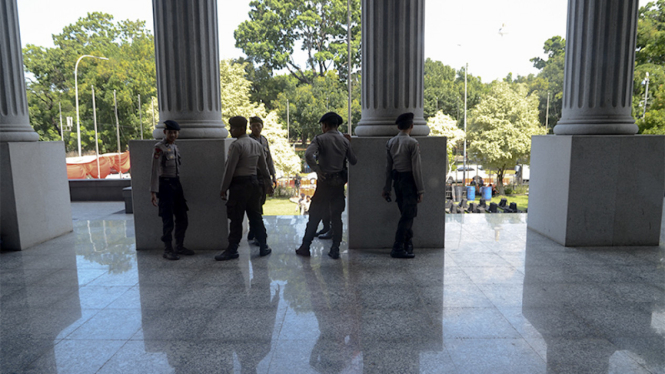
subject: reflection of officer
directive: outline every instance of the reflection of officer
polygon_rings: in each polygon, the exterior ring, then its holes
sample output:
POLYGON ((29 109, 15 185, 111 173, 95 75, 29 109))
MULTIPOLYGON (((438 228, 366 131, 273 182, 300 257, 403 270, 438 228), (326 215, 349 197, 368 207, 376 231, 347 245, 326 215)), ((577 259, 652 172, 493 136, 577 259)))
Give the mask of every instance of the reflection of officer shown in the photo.
POLYGON ((398 258, 414 258, 412 241, 413 233, 412 228, 413 220, 417 215, 417 204, 422 201, 424 190, 422 178, 420 153, 418 141, 410 136, 413 126, 414 113, 405 113, 397 117, 396 123, 401 133, 387 141, 387 151, 386 178, 382 196, 389 201, 391 190, 391 180, 395 189, 396 199, 401 215, 398 226, 393 247, 391 253, 391 257, 398 258))
POLYGON ((305 153, 307 163, 317 174, 317 185, 310 208, 310 215, 305 234, 301 246, 295 251, 299 256, 310 256, 310 246, 320 222, 326 214, 326 210, 330 211, 333 235, 331 248, 328 255, 334 259, 339 258, 339 246, 341 241, 343 226, 341 216, 345 207, 344 190, 348 172, 344 166, 347 159, 353 166, 358 161, 350 145, 350 135, 339 136, 338 127, 343 121, 339 115, 333 112, 328 112, 320 120, 322 133, 314 138, 305 153))
POLYGON ((176 121, 166 120, 164 130, 165 138, 156 144, 153 151, 151 181, 150 186, 152 204, 159 207, 159 214, 162 218, 163 226, 163 235, 161 239, 165 245, 163 257, 169 260, 178 260, 180 255, 194 255, 193 251, 183 247, 185 232, 188 226, 187 207, 179 177, 179 168, 181 164, 181 157, 175 142, 179 134, 180 126, 176 121), (174 215, 175 217, 175 231, 176 251, 172 247, 172 234, 174 227, 174 215))
MULTIPOLYGON (((229 237, 228 235, 229 247, 214 258, 219 261, 234 259, 239 257, 237 250, 242 237, 242 224, 245 212, 249 218, 250 229, 255 235, 260 247, 260 256, 265 256, 271 253, 271 249, 266 245, 266 232, 261 213, 261 194, 257 171, 265 180, 269 180, 270 176, 266 164, 264 152, 262 146, 247 135, 247 118, 237 116, 229 119, 231 135, 237 139, 229 148, 224 177, 221 187, 220 195, 225 201, 227 197, 227 191, 231 192, 226 204, 227 208, 227 215, 230 220, 229 237)), ((268 191, 272 194, 272 185, 268 191)))
MULTIPOLYGON (((259 175, 259 183, 261 187, 261 212, 263 215, 263 208, 262 208, 266 201, 266 185, 271 183, 274 189, 277 182, 276 179, 276 173, 267 138, 261 134, 263 127, 263 121, 259 116, 250 117, 250 128, 251 132, 248 136, 262 145, 264 152, 268 169, 271 177, 270 181, 262 179, 259 175)), ((250 228, 247 239, 255 245, 259 245, 258 240, 254 238, 254 235, 250 228)))

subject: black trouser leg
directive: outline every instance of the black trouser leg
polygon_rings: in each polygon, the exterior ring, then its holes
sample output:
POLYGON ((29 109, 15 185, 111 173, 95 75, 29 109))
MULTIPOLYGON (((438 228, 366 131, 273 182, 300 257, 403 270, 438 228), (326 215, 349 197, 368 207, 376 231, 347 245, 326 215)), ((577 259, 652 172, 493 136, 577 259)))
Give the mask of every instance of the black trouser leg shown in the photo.
POLYGON ((394 183, 394 186, 396 194, 396 199, 401 215, 398 225, 395 237, 395 242, 406 243, 413 237, 412 227, 414 218, 417 216, 417 193, 415 183, 411 174, 400 173, 394 183))
POLYGON ((250 225, 250 230, 262 246, 266 246, 266 238, 267 238, 265 226, 262 217, 262 213, 261 192, 262 186, 252 186, 249 189, 250 194, 247 198, 246 207, 246 212, 250 225))
POLYGON ((344 192, 343 185, 338 188, 333 189, 333 194, 330 199, 329 210, 330 214, 330 218, 332 233, 332 247, 339 247, 342 237, 343 233, 343 229, 342 214, 345 208, 344 192))
POLYGON ((174 214, 174 192, 172 186, 168 182, 160 180, 158 197, 159 215, 161 217, 163 225, 163 234, 160 240, 166 244, 167 248, 171 246, 172 238, 172 234, 174 227, 174 222, 173 218, 174 214))
POLYGON ((245 184, 240 184, 232 183, 229 192, 229 197, 227 203, 227 215, 230 222, 228 239, 229 243, 229 247, 235 247, 237 248, 242 238, 242 224, 245 214, 248 192, 245 184))
POLYGON ((177 248, 182 248, 184 243, 185 233, 188 226, 188 218, 187 211, 188 209, 182 188, 179 182, 177 182, 179 188, 177 190, 175 194, 173 214, 175 215, 175 240, 177 248))
POLYGON ((302 246, 309 248, 317 231, 319 224, 326 215, 330 211, 328 194, 324 186, 323 182, 319 182, 311 201, 309 212, 309 217, 305 233, 302 242, 302 246))

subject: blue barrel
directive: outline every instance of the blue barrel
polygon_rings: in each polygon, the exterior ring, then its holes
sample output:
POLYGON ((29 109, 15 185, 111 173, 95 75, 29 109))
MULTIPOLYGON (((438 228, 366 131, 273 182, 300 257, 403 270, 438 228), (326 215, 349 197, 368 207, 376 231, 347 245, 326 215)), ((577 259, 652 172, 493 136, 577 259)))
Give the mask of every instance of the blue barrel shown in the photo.
POLYGON ((475 200, 475 192, 476 188, 473 186, 468 186, 466 187, 467 191, 467 200, 471 201, 474 200, 475 200))
POLYGON ((481 194, 484 200, 490 201, 492 197, 492 187, 484 186, 486 187, 481 187, 481 194))

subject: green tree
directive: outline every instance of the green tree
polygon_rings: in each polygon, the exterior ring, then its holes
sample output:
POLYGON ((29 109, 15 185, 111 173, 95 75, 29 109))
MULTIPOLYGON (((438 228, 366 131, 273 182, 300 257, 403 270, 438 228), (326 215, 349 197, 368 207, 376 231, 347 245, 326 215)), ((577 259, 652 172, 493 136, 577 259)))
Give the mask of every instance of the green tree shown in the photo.
MULTIPOLYGON (((318 121, 323 114, 330 111, 336 111, 344 120, 344 124, 348 123, 348 90, 345 84, 341 83, 335 71, 329 71, 323 77, 316 76, 311 84, 300 84, 287 90, 279 95, 275 105, 282 120, 286 123, 286 102, 289 101, 290 136, 300 139, 303 145, 307 144, 307 140, 320 132, 318 121)), ((355 88, 352 94, 352 120, 357 121, 360 117, 360 83, 354 83, 355 88)), ((339 131, 347 131, 346 125, 342 125, 339 131)))
POLYGON ((633 115, 636 119, 641 133, 648 134, 658 134, 665 135, 665 0, 659 0, 654 2, 650 2, 645 6, 640 8, 639 13, 637 35, 637 49, 636 54, 633 99, 633 115), (645 113, 644 106, 644 99, 646 91, 646 76, 649 72, 649 87, 645 113))
POLYGON ((515 166, 517 162, 528 162, 530 156, 531 136, 545 133, 544 128, 538 123, 538 98, 534 95, 528 95, 528 90, 525 84, 511 84, 497 81, 492 84, 490 92, 478 105, 472 112, 468 135, 469 144, 468 153, 474 158, 481 161, 485 168, 497 169, 497 189, 500 194, 504 194, 503 176, 506 169, 515 166))
MULTIPOLYGON (((76 123, 76 111, 74 71, 77 59, 85 54, 108 57, 108 62, 85 57, 80 62, 78 68, 79 110, 80 116, 82 149, 89 151, 95 150, 91 86, 95 86, 100 153, 117 151, 116 126, 113 91, 116 90, 122 150, 125 150, 129 139, 140 138, 138 93, 146 103, 156 94, 156 86, 153 37, 145 27, 145 21, 121 21, 114 24, 112 15, 95 12, 64 28, 62 33, 53 36, 55 47, 51 48, 29 45, 24 48, 24 66, 27 73, 27 93, 31 124, 42 140, 59 140, 59 103, 61 104, 63 117, 73 117, 76 123)), ((67 151, 73 151, 77 149, 76 128, 65 137, 67 151)))
MULTIPOLYGON (((252 0, 250 4, 249 20, 241 23, 234 33, 237 48, 241 48, 252 62, 264 66, 272 73, 284 69, 303 83, 312 83, 315 75, 322 77, 331 69, 335 69, 341 73, 343 80, 347 75, 347 2, 342 0, 312 0, 308 1, 290 0, 252 0), (305 52, 306 58, 304 65, 294 60, 294 47, 299 46, 305 52)), ((352 66, 359 67, 360 55, 360 16, 360 0, 352 0, 351 32, 352 36, 352 66)))
POLYGON ((535 57, 530 60, 535 68, 540 70, 537 76, 519 77, 515 82, 528 84, 530 94, 535 92, 539 99, 539 120, 544 125, 547 123, 549 129, 553 128, 561 117, 563 92, 565 53, 565 39, 559 36, 555 36, 545 41, 543 49, 548 58, 546 60, 539 57, 535 57), (546 121, 546 117, 549 111, 549 116, 546 121), (549 110, 548 108, 548 95, 549 97, 549 110))
MULTIPOLYGON (((427 119, 436 115, 439 110, 457 120, 460 124, 463 123, 464 107, 464 66, 460 70, 456 70, 449 66, 439 61, 435 61, 428 58, 425 62, 424 75, 424 117, 427 119)), ((487 93, 487 85, 483 84, 480 78, 467 73, 467 110, 473 109, 479 102, 482 96, 487 93)))

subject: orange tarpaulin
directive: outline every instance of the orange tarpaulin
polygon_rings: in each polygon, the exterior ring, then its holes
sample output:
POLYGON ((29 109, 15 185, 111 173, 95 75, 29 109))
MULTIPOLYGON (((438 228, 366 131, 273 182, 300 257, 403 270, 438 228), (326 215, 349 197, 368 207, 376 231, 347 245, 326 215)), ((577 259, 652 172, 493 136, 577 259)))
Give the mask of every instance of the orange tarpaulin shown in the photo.
POLYGON ((126 173, 130 168, 129 151, 120 154, 116 153, 111 153, 100 155, 99 160, 99 170, 101 177, 98 174, 97 160, 96 156, 71 157, 66 159, 68 179, 84 179, 88 176, 97 179, 104 179, 111 173, 111 169, 117 173, 119 169, 122 173, 126 173))
POLYGON ((121 173, 126 173, 130 168, 129 150, 125 152, 120 154, 116 153, 109 153, 99 156, 105 158, 110 162, 111 169, 117 173, 119 169, 121 173))

